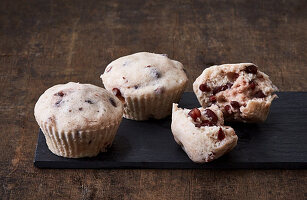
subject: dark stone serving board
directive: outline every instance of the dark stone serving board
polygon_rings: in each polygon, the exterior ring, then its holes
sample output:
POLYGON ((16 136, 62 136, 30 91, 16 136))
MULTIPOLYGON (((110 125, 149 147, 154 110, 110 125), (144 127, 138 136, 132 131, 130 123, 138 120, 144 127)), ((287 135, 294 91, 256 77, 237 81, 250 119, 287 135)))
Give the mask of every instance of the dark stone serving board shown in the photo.
MULTIPOLYGON (((226 123, 234 128, 239 138, 238 144, 233 151, 210 163, 200 164, 193 163, 174 140, 170 129, 171 117, 160 120, 141 121, 141 122, 123 119, 113 144, 111 148, 105 153, 101 153, 96 157, 91 158, 71 159, 59 157, 53 154, 47 147, 44 136, 40 130, 35 156, 34 165, 40 168, 165 168, 169 169, 180 168, 198 168, 221 169, 307 169, 307 93, 301 92, 281 92, 277 94, 280 97, 273 102, 269 116, 266 122, 260 124, 226 123)), ((194 93, 188 92, 182 96, 180 106, 187 108, 200 107, 194 93)))

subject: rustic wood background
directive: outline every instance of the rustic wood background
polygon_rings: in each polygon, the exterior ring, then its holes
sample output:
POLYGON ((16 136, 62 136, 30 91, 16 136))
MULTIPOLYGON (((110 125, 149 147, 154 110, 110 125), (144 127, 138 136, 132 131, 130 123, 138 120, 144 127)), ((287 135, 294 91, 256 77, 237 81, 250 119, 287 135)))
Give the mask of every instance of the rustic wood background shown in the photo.
POLYGON ((108 63, 121 56, 141 51, 147 51, 167 54, 171 57, 182 62, 187 70, 190 80, 187 90, 191 91, 193 80, 207 67, 213 64, 244 62, 253 62, 260 66, 262 70, 268 74, 281 91, 307 91, 307 50, 307 0, 280 1, 254 1, 233 0, 217 1, 213 0, 203 1, 145 1, 141 0, 119 1, 64 1, 58 0, 28 1, 22 0, 18 1, 0 0, 0 129, 1 133, 0 148, 0 199, 94 199, 98 198, 119 199, 294 199, 307 199, 307 170, 72 170, 38 169, 33 166, 33 159, 37 137, 38 126, 33 116, 33 107, 40 94, 52 85, 73 81, 102 85, 99 77, 108 63))

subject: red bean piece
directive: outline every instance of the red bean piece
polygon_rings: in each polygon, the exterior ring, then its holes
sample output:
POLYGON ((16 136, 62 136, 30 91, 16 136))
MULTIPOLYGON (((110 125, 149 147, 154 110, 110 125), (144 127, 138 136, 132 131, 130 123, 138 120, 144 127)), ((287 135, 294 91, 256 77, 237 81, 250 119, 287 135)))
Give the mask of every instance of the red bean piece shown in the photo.
POLYGON ((213 89, 213 95, 214 95, 221 91, 223 86, 219 86, 213 89))
POLYGON ((201 124, 195 124, 195 127, 200 128, 201 126, 201 124))
POLYGON ((53 94, 56 96, 58 96, 62 97, 66 94, 62 91, 58 91, 60 92, 53 94))
POLYGON ((249 65, 251 66, 247 66, 245 69, 245 71, 246 73, 257 74, 257 67, 254 65, 249 65))
POLYGON ((209 100, 213 103, 215 103, 217 100, 215 96, 213 95, 209 97, 209 100))
POLYGON ((230 88, 228 86, 227 84, 225 85, 216 87, 215 89, 214 87, 213 94, 214 95, 222 91, 224 91, 230 88))
POLYGON ((199 87, 199 89, 203 92, 210 92, 211 90, 211 88, 207 86, 207 85, 205 82, 203 85, 202 83, 199 87))
POLYGON ((225 137, 225 135, 222 129, 223 128, 220 128, 218 134, 218 140, 220 140, 220 141, 224 139, 225 137))
POLYGON ((201 113, 199 109, 197 108, 195 108, 191 110, 188 114, 194 121, 197 121, 195 120, 201 116, 201 113))
POLYGON ((265 98, 266 97, 264 93, 260 90, 258 91, 253 95, 257 98, 265 98))
POLYGON ((253 90, 255 89, 256 85, 253 81, 250 81, 249 84, 249 88, 253 90))
POLYGON ((112 91, 115 96, 122 101, 125 101, 124 97, 122 96, 120 90, 117 88, 113 88, 112 91))
POLYGON ((230 103, 233 108, 235 109, 239 109, 240 107, 240 103, 236 101, 231 101, 230 103))
POLYGON ((211 110, 210 109, 206 109, 205 112, 206 116, 211 119, 211 122, 215 125, 217 123, 218 119, 217 115, 211 110))
POLYGON ((117 88, 113 88, 112 91, 115 96, 121 96, 121 93, 119 89, 117 88))
POLYGON ((228 72, 227 74, 227 78, 231 81, 233 82, 236 81, 236 80, 239 76, 239 74, 234 72, 228 72))
POLYGON ((112 66, 110 66, 106 71, 106 72, 110 72, 112 68, 112 66))
POLYGON ((224 108, 226 112, 229 112, 231 109, 230 105, 226 105, 224 108))

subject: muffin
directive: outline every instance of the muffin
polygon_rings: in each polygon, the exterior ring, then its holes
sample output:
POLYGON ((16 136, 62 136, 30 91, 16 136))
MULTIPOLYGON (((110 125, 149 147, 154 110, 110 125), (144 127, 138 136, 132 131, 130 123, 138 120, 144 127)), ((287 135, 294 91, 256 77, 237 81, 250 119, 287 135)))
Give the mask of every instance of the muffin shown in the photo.
POLYGON ((69 83, 56 85, 48 89, 41 95, 36 104, 34 110, 34 114, 37 122, 45 136, 48 148, 55 154, 59 156, 71 158, 92 157, 106 150, 112 143, 122 118, 123 110, 123 104, 113 94, 102 88, 89 84, 82 84, 70 82, 69 83))
POLYGON ((150 118, 161 119, 171 114, 172 102, 178 102, 186 86, 188 80, 182 64, 177 61, 169 59, 166 54, 157 54, 145 52, 140 52, 134 54, 122 57, 112 62, 106 67, 105 71, 101 76, 102 81, 106 89, 113 92, 124 104, 124 117, 128 119, 139 120, 146 120, 150 118))
POLYGON ((171 127, 172 132, 175 140, 182 148, 187 154, 192 161, 199 163, 209 162, 220 157, 234 148, 237 144, 238 137, 232 127, 224 126, 223 113, 215 104, 207 108, 195 108, 191 110, 178 108, 178 104, 173 104, 172 120, 171 127))
POLYGON ((202 74, 197 78, 193 84, 193 89, 201 105, 205 107, 215 104, 220 107, 224 115, 225 120, 230 121, 255 122, 262 122, 266 120, 272 102, 277 96, 274 92, 278 91, 277 87, 273 85, 268 75, 260 71, 256 65, 252 63, 241 63, 237 64, 227 64, 210 67, 204 70, 202 74))

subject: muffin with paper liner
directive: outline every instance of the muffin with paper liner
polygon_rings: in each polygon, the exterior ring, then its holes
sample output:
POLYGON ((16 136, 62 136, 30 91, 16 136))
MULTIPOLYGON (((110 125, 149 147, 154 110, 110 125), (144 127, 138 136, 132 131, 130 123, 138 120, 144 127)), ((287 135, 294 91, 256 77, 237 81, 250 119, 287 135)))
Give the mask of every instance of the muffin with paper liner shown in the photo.
POLYGON ((166 54, 157 54, 145 52, 141 52, 118 58, 112 62, 106 67, 105 71, 101 76, 102 81, 106 89, 113 92, 124 104, 124 117, 128 119, 137 120, 147 120, 151 118, 160 119, 165 117, 171 114, 172 104, 179 101, 188 81, 187 77, 182 64, 177 61, 169 59, 166 54))
POLYGON ((69 82, 70 83, 56 85, 48 89, 41 95, 36 104, 34 110, 34 114, 37 122, 45 136, 47 145, 51 152, 59 156, 71 158, 90 157, 96 156, 101 152, 105 151, 111 146, 121 121, 123 113, 123 104, 113 94, 102 88, 89 84, 84 84, 69 82))

